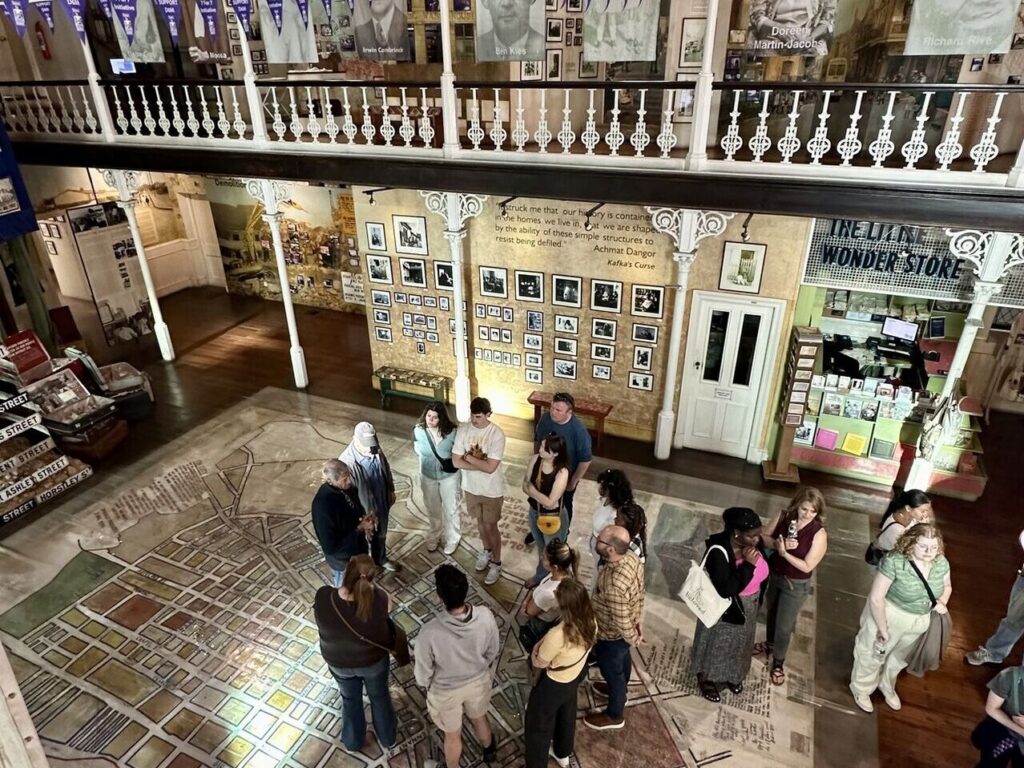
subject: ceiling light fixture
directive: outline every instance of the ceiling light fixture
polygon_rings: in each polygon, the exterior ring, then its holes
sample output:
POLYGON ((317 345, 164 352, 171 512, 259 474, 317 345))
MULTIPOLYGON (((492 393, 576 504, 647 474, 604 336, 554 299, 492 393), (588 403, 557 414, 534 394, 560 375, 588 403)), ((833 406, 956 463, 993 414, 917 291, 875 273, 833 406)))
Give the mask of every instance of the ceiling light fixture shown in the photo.
POLYGON ((602 202, 584 212, 585 219, 584 224, 584 229, 589 232, 593 230, 593 225, 591 219, 592 215, 606 204, 602 202))
POLYGON ((517 199, 517 197, 513 196, 499 202, 499 214, 502 219, 507 219, 508 217, 507 205, 517 199))
POLYGON ((746 243, 750 241, 749 226, 754 214, 750 212, 745 219, 742 227, 741 238, 742 242, 746 243))
POLYGON ((376 201, 374 197, 375 193, 388 191, 394 188, 390 187, 383 187, 381 188, 376 188, 368 190, 363 190, 363 194, 368 195, 368 204, 371 206, 376 206, 376 201))

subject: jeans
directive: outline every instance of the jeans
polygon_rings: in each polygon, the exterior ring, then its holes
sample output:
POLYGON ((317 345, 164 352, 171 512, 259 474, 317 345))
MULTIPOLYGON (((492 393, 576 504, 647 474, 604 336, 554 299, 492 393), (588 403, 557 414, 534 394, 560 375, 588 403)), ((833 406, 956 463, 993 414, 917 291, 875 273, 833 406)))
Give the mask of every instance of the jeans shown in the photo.
POLYGON ((531 505, 528 519, 529 527, 538 551, 538 563, 534 578, 538 581, 544 578, 548 572, 542 564, 543 551, 548 543, 553 540, 566 540, 568 532, 568 523, 564 507, 560 517, 561 525, 556 533, 548 535, 541 532, 537 525, 538 512, 531 505))
POLYGON ((793 579, 771 573, 766 597, 767 607, 767 641, 773 644, 773 655, 775 662, 781 665, 784 661, 800 610, 811 590, 810 579, 793 579))
POLYGON ((376 530, 370 542, 370 553, 373 560, 378 566, 383 566, 387 559, 386 554, 386 541, 389 518, 389 509, 378 514, 378 522, 376 530))
POLYGON ((1013 647, 1024 633, 1024 574, 1017 578, 1011 591, 1006 615, 1002 620, 993 635, 985 642, 984 647, 993 658, 1001 661, 1009 655, 1013 647))
POLYGON ((631 663, 630 644, 622 638, 615 640, 598 640, 594 648, 599 669, 609 689, 609 696, 606 714, 613 719, 622 719, 627 696, 627 688, 631 673, 631 663))
POLYGON ((332 585, 340 588, 348 562, 352 558, 346 557, 343 559, 335 557, 335 562, 339 567, 335 567, 329 563, 328 564, 333 576, 332 585))
POLYGON ((571 683, 555 682, 542 672, 528 699, 525 720, 525 758, 526 768, 546 768, 548 764, 548 747, 552 747, 554 754, 560 758, 567 757, 573 753, 577 708, 577 689, 587 669, 585 664, 583 670, 571 683))
POLYGON ((329 665, 329 669, 338 684, 342 698, 342 728, 341 739, 346 748, 354 751, 362 748, 366 737, 366 722, 362 698, 364 684, 369 698, 374 728, 381 747, 391 747, 396 741, 396 717, 388 689, 390 658, 386 657, 371 666, 359 668, 343 668, 329 665))
POLYGON ((567 520, 565 524, 566 532, 564 539, 568 541, 568 530, 571 525, 573 514, 573 502, 576 489, 570 490, 567 489, 563 494, 562 499, 562 504, 567 520))
POLYGON ((459 505, 461 493, 461 473, 453 473, 436 480, 420 475, 420 485, 429 521, 428 542, 439 542, 446 546, 460 540, 460 524, 459 505))

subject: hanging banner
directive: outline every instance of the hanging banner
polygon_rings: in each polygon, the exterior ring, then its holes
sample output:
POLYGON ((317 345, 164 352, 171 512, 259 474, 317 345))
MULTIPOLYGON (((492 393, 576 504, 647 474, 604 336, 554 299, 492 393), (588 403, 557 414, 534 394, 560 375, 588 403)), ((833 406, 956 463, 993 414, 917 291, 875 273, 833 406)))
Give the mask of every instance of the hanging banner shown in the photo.
POLYGON ((8 137, 5 128, 0 123, 0 241, 6 241, 37 230, 36 218, 8 137))
POLYGON ((762 56, 790 56, 794 55, 826 57, 833 40, 837 1, 833 0, 752 0, 750 7, 747 49, 762 56))
POLYGON ((174 46, 178 47, 180 8, 178 0, 155 0, 155 4, 166 23, 174 46))
POLYGON ((25 0, 5 0, 4 7, 4 11, 14 26, 19 36, 24 36, 26 29, 26 9, 25 0))
POLYGON ((260 17, 260 26, 265 47, 266 62, 270 63, 293 64, 315 64, 318 60, 316 41, 313 28, 302 21, 300 9, 295 0, 270 0, 259 3, 260 17))
POLYGON ((30 4, 37 9, 46 22, 52 33, 55 29, 52 0, 31 0, 30 4))
POLYGON ((267 5, 272 22, 279 35, 282 33, 283 21, 283 14, 284 0, 267 0, 267 5))
POLYGON ((972 2, 914 2, 903 55, 938 55, 1007 53, 1010 49, 1016 22, 1017 0, 976 0, 972 2))
POLYGON ((199 0, 181 0, 180 9, 181 13, 180 30, 181 43, 178 47, 183 51, 187 51, 192 63, 212 63, 228 65, 232 62, 229 39, 223 14, 216 13, 216 3, 212 3, 213 13, 212 18, 208 17, 209 3, 205 13, 200 11, 199 0))
POLYGON ((112 5, 115 16, 117 20, 120 24, 130 46, 135 36, 135 28, 136 4, 135 0, 112 0, 112 5))
POLYGON ((332 4, 331 0, 323 0, 323 7, 326 13, 326 18, 330 19, 332 15, 332 4))
POLYGON ((406 61, 410 59, 411 49, 409 39, 405 0, 395 0, 389 3, 384 0, 355 0, 354 11, 355 33, 356 45, 360 58, 381 61, 406 61))
POLYGON ((356 57, 355 41, 351 13, 347 2, 326 3, 331 7, 331 16, 327 15, 326 7, 316 3, 311 10, 312 24, 315 34, 319 64, 333 71, 338 71, 343 60, 350 61, 356 57))
POLYGON ((485 2, 478 4, 476 30, 476 58, 477 62, 494 61, 543 61, 545 57, 545 6, 541 3, 518 3, 485 2))
POLYGON ((127 60, 138 63, 165 63, 165 56, 157 16, 153 0, 129 0, 135 4, 134 37, 130 39, 127 34, 127 30, 121 23, 121 12, 116 10, 116 4, 122 0, 115 0, 115 19, 114 26, 122 57, 127 60))
POLYGON ((252 35, 251 22, 251 7, 250 0, 231 0, 231 6, 238 18, 244 30, 246 37, 251 39, 252 35))
POLYGON ((204 21, 208 34, 212 37, 216 37, 217 33, 218 5, 217 0, 197 0, 197 7, 204 21))
MULTIPOLYGON (((604 3, 591 2, 587 5, 584 16, 584 40, 583 59, 588 62, 654 61, 656 56, 659 9, 660 3, 656 0, 608 0, 604 3)), ((559 19, 549 19, 547 24, 558 23, 559 19)))
POLYGON ((309 0, 296 0, 298 10, 303 22, 303 27, 308 27, 309 19, 309 0))
POLYGON ((61 4, 64 9, 66 14, 71 21, 81 41, 85 42, 85 31, 83 11, 84 5, 84 0, 61 0, 61 4))

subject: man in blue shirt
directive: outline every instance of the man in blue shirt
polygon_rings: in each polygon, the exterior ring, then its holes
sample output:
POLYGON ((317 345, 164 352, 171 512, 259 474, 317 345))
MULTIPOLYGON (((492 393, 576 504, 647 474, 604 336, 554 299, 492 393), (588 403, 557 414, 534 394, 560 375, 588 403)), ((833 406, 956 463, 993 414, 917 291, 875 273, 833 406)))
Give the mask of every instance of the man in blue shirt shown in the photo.
MULTIPOLYGON (((575 401, 571 394, 559 392, 554 395, 549 411, 540 418, 535 428, 535 451, 539 448, 540 442, 552 432, 562 437, 566 445, 570 477, 562 499, 570 526, 573 513, 573 498, 578 483, 584 476, 592 461, 592 441, 586 426, 574 414, 575 401)), ((532 534, 527 534, 526 544, 533 543, 532 534)))

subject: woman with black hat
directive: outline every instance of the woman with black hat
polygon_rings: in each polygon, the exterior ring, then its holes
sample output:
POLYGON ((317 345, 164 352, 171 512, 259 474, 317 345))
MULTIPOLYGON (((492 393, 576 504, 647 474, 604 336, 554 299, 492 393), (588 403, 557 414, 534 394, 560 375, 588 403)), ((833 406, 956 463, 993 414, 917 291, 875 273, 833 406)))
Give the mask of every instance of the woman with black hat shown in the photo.
POLYGON ((745 678, 750 669, 755 637, 758 608, 769 571, 760 537, 763 522, 750 508, 730 507, 723 512, 725 531, 708 537, 706 544, 708 552, 705 563, 706 572, 720 595, 731 600, 731 605, 713 627, 708 628, 698 620, 692 653, 692 665, 702 696, 712 702, 720 702, 719 690, 723 685, 736 695, 742 692, 745 678))

